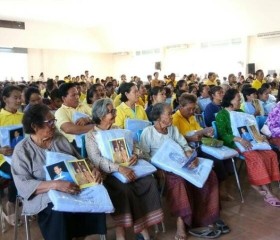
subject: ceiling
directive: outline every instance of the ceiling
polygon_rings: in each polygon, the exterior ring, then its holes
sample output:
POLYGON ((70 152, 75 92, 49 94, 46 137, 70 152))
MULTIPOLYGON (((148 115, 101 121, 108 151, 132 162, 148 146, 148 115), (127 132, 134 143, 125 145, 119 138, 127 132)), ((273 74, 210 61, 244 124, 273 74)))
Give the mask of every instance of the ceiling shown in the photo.
POLYGON ((63 24, 65 27, 70 26, 86 29, 92 33, 97 32, 106 41, 110 43, 112 49, 117 50, 125 50, 132 47, 152 47, 157 45, 183 43, 193 41, 197 41, 254 35, 261 32, 276 31, 280 30, 280 15, 278 12, 280 8, 280 0, 274 0, 168 0, 164 1, 156 0, 104 0, 100 1, 92 0, 0 0, 0 20, 33 21, 54 24, 63 24))

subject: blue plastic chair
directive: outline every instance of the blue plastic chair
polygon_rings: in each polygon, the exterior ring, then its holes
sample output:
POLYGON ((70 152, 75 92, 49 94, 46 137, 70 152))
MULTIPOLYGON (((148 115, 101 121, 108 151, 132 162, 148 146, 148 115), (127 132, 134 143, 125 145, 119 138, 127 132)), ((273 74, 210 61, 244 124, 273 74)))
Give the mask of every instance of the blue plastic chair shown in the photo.
POLYGON ((82 138, 82 147, 80 153, 83 158, 87 158, 87 154, 85 142, 85 135, 83 135, 82 138))
POLYGON ((267 119, 267 116, 256 116, 256 120, 259 130, 261 130, 267 119))
MULTIPOLYGON (((243 202, 244 204, 244 200, 241 187, 239 178, 239 174, 240 168, 239 169, 238 174, 236 168, 235 160, 233 157, 231 158, 233 167, 234 173, 236 180, 237 185, 239 192, 242 204, 243 202)), ((214 132, 214 138, 218 139, 218 133, 217 128, 216 121, 214 121, 213 120, 212 125, 214 132)), ((238 157, 239 159, 244 160, 245 160, 244 156, 243 156, 239 154, 238 157)), ((243 164, 243 161, 242 162, 243 164)), ((241 165, 240 166, 241 168, 241 165)))

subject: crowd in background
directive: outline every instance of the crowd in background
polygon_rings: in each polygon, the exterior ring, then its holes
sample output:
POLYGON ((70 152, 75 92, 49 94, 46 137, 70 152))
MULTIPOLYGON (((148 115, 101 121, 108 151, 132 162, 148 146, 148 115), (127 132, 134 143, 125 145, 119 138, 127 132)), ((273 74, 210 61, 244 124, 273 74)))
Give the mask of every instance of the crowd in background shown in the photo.
MULTIPOLYGON (((153 121, 153 126, 149 127, 143 131, 140 143, 140 153, 147 156, 151 157, 167 135, 176 141, 184 150, 187 156, 193 152, 191 143, 200 142, 203 136, 213 136, 212 122, 216 120, 220 139, 229 147, 236 148, 235 142, 238 142, 250 150, 250 142, 234 136, 230 128, 229 111, 242 111, 255 116, 268 116, 268 123, 272 136, 268 140, 276 146, 280 146, 280 119, 279 90, 279 81, 276 74, 264 76, 263 70, 257 70, 255 74, 249 74, 246 79, 241 73, 236 74, 229 74, 228 78, 218 79, 217 73, 211 72, 202 80, 195 74, 184 75, 181 79, 176 79, 174 72, 159 80, 159 72, 147 76, 145 81, 134 75, 129 81, 123 73, 118 81, 112 77, 101 79, 90 76, 88 71, 77 77, 66 76, 62 81, 58 77, 45 79, 43 72, 37 80, 32 79, 28 82, 1 82, 1 99, 0 126, 20 124, 22 120, 41 110, 45 113, 44 117, 50 127, 54 127, 69 141, 68 152, 79 151, 74 135, 86 133, 86 141, 88 154, 97 170, 109 174, 115 171, 119 171, 129 179, 135 179, 133 173, 126 168, 113 165, 101 156, 94 138, 96 131, 111 129, 113 125, 120 128, 125 128, 125 121, 128 118, 153 121), (87 115, 74 123, 72 115, 77 111, 87 115), (194 115, 202 113, 206 126, 201 125, 194 115), (8 115, 13 115, 14 122, 2 120, 8 115)), ((224 199, 229 200, 233 197, 227 193, 226 178, 233 172, 227 161, 220 161, 204 153, 197 147, 198 156, 214 160, 214 167, 204 187, 199 190, 174 174, 166 173, 167 197, 171 211, 177 218, 177 233, 174 239, 181 240, 186 239, 186 229, 192 226, 202 226, 216 223, 223 226, 223 233, 229 232, 229 228, 223 221, 219 220, 219 200, 224 199), (204 211, 205 216, 201 212, 204 206, 210 207, 204 211)), ((272 206, 280 206, 280 200, 272 194, 268 186, 271 182, 280 180, 277 154, 279 150, 271 151, 251 151, 244 154, 247 166, 248 179, 252 187, 272 206)), ((119 203, 119 195, 115 196, 116 189, 123 189, 123 185, 117 186, 116 182, 108 178, 106 185, 114 204, 118 205, 115 217, 117 239, 123 239, 125 227, 133 225, 136 233, 140 231, 146 240, 150 238, 145 228, 162 220, 162 214, 158 197, 155 192, 153 179, 146 178, 143 182, 143 186, 149 186, 150 195, 143 198, 143 202, 148 201, 151 208, 147 209, 147 214, 153 213, 154 222, 149 217, 142 227, 131 219, 121 218, 130 211, 119 203), (150 198, 156 199, 153 207, 150 198)), ((16 189, 14 183, 10 189, 7 214, 12 215, 12 207, 15 201, 16 189)), ((39 130, 43 127, 38 123, 38 127, 30 126, 29 132, 35 139, 42 134, 39 130)), ((18 176, 19 166, 14 166, 13 173, 17 186, 22 186, 20 182, 22 179, 18 176)), ((0 159, 0 170, 12 173, 6 162, 0 159)), ((0 153, 4 155, 11 154, 14 150, 1 145, 0 153)), ((143 218, 140 212, 135 211, 132 215, 136 214, 139 219, 143 218)), ((38 141, 37 145, 44 148, 46 144, 38 141)), ((131 161, 136 161, 138 154, 134 154, 131 161)), ((17 159, 21 158, 16 148, 17 159)))

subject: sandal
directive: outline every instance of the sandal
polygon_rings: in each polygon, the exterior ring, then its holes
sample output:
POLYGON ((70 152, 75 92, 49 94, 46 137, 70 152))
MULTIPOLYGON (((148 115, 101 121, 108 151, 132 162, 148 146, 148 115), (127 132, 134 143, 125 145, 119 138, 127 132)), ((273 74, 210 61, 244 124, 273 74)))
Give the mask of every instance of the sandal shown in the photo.
POLYGON ((190 228, 189 233, 192 235, 196 237, 212 239, 219 237, 221 235, 221 231, 214 228, 204 227, 200 227, 198 228, 191 229, 190 228))
POLYGON ((272 206, 276 207, 280 207, 280 200, 276 197, 272 195, 267 195, 264 197, 264 201, 271 205, 272 206))
POLYGON ((218 220, 214 223, 214 227, 219 230, 220 230, 222 234, 225 234, 230 232, 230 228, 220 219, 218 220))
POLYGON ((174 238, 176 240, 187 240, 187 236, 186 235, 182 235, 176 234, 174 238))

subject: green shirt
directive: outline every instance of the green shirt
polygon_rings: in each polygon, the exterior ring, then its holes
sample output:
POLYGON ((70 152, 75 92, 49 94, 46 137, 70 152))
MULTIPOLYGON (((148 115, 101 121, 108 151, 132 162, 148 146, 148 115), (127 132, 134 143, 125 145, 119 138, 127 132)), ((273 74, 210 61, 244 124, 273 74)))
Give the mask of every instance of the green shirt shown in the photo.
MULTIPOLYGON (((231 126, 230 115, 229 111, 225 109, 221 109, 223 110, 219 111, 216 117, 216 122, 218 134, 218 138, 222 140, 223 140, 225 146, 227 146, 231 148, 236 148, 236 146, 233 139, 234 139, 235 135, 234 137, 231 126)), ((236 110, 241 112, 243 111, 241 110, 236 110)))

